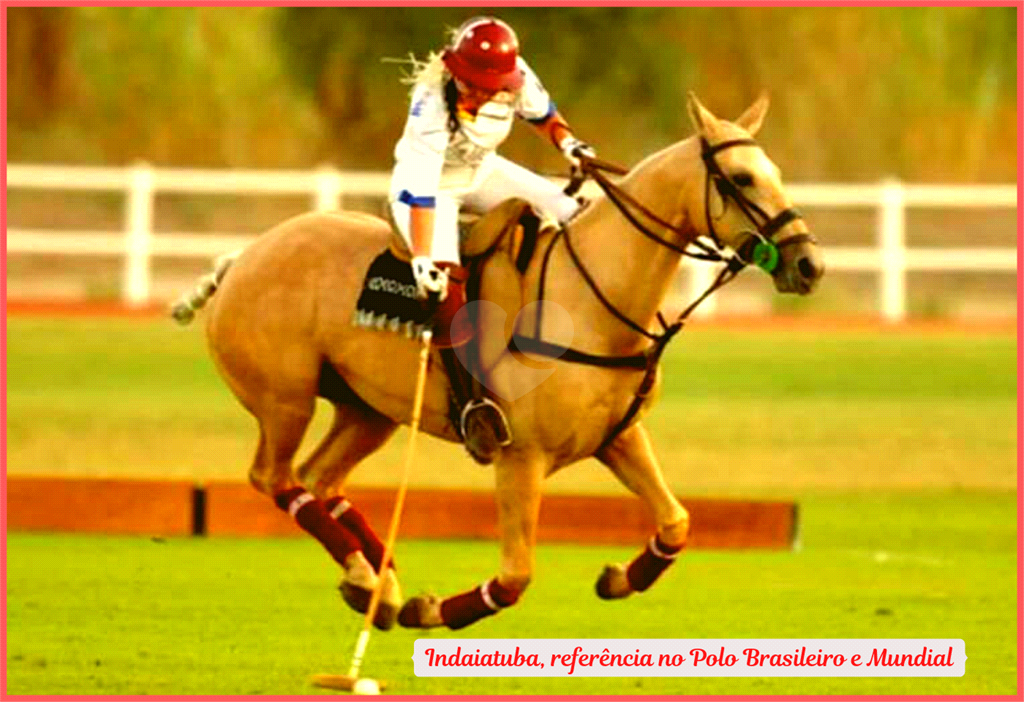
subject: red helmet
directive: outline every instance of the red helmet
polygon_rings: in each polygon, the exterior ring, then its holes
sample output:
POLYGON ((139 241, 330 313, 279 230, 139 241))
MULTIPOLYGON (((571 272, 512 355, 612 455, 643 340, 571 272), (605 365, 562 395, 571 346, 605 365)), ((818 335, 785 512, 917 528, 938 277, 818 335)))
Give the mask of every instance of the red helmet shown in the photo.
POLYGON ((442 53, 442 60, 453 76, 475 88, 492 91, 517 91, 523 83, 523 75, 517 66, 518 42, 515 32, 506 23, 491 17, 478 17, 465 22, 457 31, 451 46, 442 53))

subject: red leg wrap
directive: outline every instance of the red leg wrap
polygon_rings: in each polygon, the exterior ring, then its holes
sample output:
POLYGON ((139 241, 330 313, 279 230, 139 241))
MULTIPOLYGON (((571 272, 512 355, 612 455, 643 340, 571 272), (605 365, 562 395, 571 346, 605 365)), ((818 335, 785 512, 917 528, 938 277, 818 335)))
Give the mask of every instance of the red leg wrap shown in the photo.
POLYGON ((339 564, 344 565, 345 558, 352 553, 362 549, 361 541, 332 518, 322 502, 299 486, 276 493, 274 500, 278 507, 292 515, 300 527, 319 541, 339 564))
POLYGON ((642 592, 649 588, 662 573, 666 569, 673 563, 677 554, 682 550, 683 546, 670 547, 662 543, 659 537, 655 536, 649 541, 645 550, 630 563, 626 571, 627 579, 631 588, 637 592, 642 592))
MULTIPOLYGON (((385 549, 385 545, 372 529, 362 513, 353 506, 346 498, 335 496, 325 501, 324 505, 328 512, 344 527, 359 539, 365 556, 379 574, 380 573, 385 549)), ((392 568, 396 568, 393 553, 389 562, 392 568)))
POLYGON ((450 597, 441 603, 441 616, 446 626, 453 630, 461 629, 485 617, 495 614, 501 609, 512 605, 518 600, 519 592, 503 586, 494 578, 471 591, 450 597))

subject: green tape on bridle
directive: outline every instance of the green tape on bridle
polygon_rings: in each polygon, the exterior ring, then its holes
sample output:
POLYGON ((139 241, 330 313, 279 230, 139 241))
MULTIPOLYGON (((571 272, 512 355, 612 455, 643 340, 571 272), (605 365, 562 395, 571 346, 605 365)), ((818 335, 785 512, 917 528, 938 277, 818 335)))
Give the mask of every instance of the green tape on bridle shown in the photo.
POLYGON ((779 251, 776 245, 770 241, 762 240, 756 243, 752 251, 751 262, 769 274, 773 274, 779 263, 780 257, 779 251))

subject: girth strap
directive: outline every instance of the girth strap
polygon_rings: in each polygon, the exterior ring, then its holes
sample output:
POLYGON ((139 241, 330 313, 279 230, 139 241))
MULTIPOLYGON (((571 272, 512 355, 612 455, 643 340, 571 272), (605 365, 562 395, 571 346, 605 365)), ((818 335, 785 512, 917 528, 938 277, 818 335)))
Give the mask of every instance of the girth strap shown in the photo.
POLYGON ((514 334, 508 342, 508 350, 512 352, 531 353, 574 363, 610 368, 628 368, 646 371, 626 412, 604 438, 595 453, 600 452, 626 428, 630 425, 639 412, 654 386, 657 376, 657 371, 661 356, 670 341, 684 327, 681 321, 666 328, 664 333, 657 338, 653 346, 642 353, 630 356, 609 357, 591 354, 560 345, 529 337, 514 334))
POLYGON ((643 353, 630 356, 602 356, 579 351, 568 347, 534 338, 513 334, 508 343, 507 347, 510 352, 531 353, 579 364, 610 368, 629 368, 639 370, 647 369, 647 354, 643 353))
POLYGON ((667 328, 665 332, 647 352, 647 362, 645 374, 625 414, 607 434, 595 453, 599 453, 607 446, 624 430, 630 425, 641 409, 655 384, 657 376, 657 371, 662 354, 668 343, 677 332, 682 329, 683 323, 679 322, 667 328))

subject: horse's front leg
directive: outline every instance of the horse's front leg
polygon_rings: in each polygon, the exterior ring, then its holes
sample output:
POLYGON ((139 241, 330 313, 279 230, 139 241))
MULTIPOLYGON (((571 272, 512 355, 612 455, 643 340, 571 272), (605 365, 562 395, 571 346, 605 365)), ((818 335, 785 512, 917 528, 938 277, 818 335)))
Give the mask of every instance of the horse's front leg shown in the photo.
POLYGON ((652 512, 657 526, 657 532, 649 541, 644 551, 627 565, 617 564, 607 566, 597 582, 597 595, 603 599, 616 599, 647 590, 673 561, 685 545, 689 527, 689 517, 687 512, 668 488, 650 442, 646 429, 638 423, 621 433, 597 456, 628 489, 643 499, 652 512))
POLYGON ((534 564, 534 552, 542 486, 546 465, 543 459, 532 459, 506 454, 495 464, 496 488, 502 556, 499 574, 471 590, 443 599, 428 595, 413 597, 405 605, 398 616, 401 626, 417 628, 429 628, 444 626, 454 630, 463 628, 514 604, 525 590, 530 582, 534 564))

